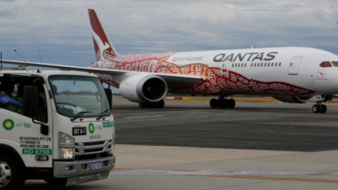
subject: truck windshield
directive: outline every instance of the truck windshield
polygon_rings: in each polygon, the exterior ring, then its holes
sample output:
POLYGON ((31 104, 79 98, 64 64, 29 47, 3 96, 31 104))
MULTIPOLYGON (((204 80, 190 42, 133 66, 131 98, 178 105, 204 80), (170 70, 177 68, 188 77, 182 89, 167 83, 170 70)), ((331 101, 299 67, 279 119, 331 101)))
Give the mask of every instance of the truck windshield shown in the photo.
POLYGON ((110 115, 110 111, 106 111, 107 109, 109 110, 109 105, 103 88, 101 83, 98 78, 81 76, 50 76, 49 81, 54 97, 58 113, 69 117, 73 117, 77 115, 82 112, 82 117, 96 117, 101 115, 105 116, 110 115))

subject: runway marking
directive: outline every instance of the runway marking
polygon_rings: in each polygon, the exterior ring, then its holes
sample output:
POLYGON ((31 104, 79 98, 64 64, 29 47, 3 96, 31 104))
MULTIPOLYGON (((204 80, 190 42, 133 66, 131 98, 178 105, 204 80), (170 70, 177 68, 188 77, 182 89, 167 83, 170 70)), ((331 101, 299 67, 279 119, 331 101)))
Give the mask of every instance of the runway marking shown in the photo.
MULTIPOLYGON (((224 114, 222 113, 218 113, 210 115, 207 115, 211 113, 205 112, 198 112, 184 113, 180 112, 169 112, 172 113, 178 113, 177 115, 173 114, 174 115, 169 115, 170 117, 177 116, 179 116, 174 119, 177 120, 184 120, 198 117, 200 118, 204 118, 221 117, 228 120, 234 118, 234 116, 239 117, 252 115, 252 113, 244 114, 237 114, 239 113, 233 114, 228 114, 224 116, 224 114)), ((116 117, 116 124, 125 123, 145 122, 160 120, 167 120, 168 118, 164 115, 144 115, 144 113, 141 115, 138 114, 134 116, 123 117, 118 119, 116 117)), ((147 114, 152 113, 156 113, 154 112, 144 112, 147 114)), ((162 113, 158 113, 156 114, 160 114, 162 113)))
POLYGON ((215 177, 234 178, 251 179, 270 180, 275 181, 279 180, 284 181, 290 181, 309 182, 332 183, 338 183, 338 180, 314 179, 309 178, 309 179, 304 178, 286 177, 272 177, 256 175, 248 175, 251 174, 259 174, 282 175, 300 175, 304 176, 323 175, 338 175, 338 173, 321 172, 311 171, 306 172, 302 171, 252 171, 248 170, 248 171, 244 170, 238 171, 227 171, 211 170, 189 171, 162 170, 148 170, 146 169, 142 170, 124 169, 114 168, 110 173, 110 175, 177 175, 196 176, 215 177), (227 174, 229 173, 234 173, 232 174, 227 174), (238 175, 233 175, 233 174, 237 174, 238 175))
POLYGON ((229 175, 207 175, 205 176, 214 177, 221 177, 234 178, 238 178, 255 179, 270 180, 274 180, 291 181, 309 182, 313 182, 330 183, 338 183, 338 180, 333 180, 317 179, 313 179, 295 178, 291 178, 275 177, 257 176, 247 176, 229 175))
POLYGON ((141 118, 146 118, 159 117, 163 117, 163 115, 154 115, 150 116, 137 116, 125 117, 122 119, 128 119, 141 118))

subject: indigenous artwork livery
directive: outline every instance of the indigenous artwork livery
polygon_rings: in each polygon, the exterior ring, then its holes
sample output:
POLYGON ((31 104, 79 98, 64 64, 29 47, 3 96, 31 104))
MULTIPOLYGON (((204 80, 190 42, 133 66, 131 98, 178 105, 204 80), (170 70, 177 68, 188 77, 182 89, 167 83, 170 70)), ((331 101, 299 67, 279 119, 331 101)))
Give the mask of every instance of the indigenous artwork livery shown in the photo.
POLYGON ((268 95, 284 102, 297 103, 306 103, 314 98, 318 102, 312 108, 313 113, 326 113, 327 107, 321 102, 331 100, 333 95, 338 93, 338 56, 334 54, 320 49, 297 47, 263 48, 187 52, 128 55, 123 56, 118 54, 105 32, 94 10, 88 9, 96 57, 97 61, 88 68, 42 63, 7 61, 3 63, 28 65, 90 72, 97 74, 101 80, 119 89, 122 96, 131 101, 139 103, 139 107, 164 107, 163 99, 167 93, 177 93, 209 95, 218 95, 219 99, 211 99, 210 104, 211 108, 235 108, 235 101, 226 97, 236 94, 261 95, 268 95))

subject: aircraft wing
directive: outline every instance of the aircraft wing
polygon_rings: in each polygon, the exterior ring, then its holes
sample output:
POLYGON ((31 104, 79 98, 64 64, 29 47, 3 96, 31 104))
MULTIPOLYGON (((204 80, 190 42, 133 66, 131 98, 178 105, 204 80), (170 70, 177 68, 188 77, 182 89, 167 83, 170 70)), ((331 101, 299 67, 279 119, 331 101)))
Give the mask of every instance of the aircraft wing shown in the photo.
MULTIPOLYGON (((46 63, 28 62, 17 61, 7 60, 3 60, 2 63, 5 64, 12 64, 17 65, 20 67, 28 67, 26 66, 40 67, 53 68, 65 71, 71 71, 69 70, 87 72, 91 73, 102 74, 111 75, 112 77, 125 74, 138 74, 141 72, 133 71, 119 70, 103 69, 87 67, 81 67, 62 65, 46 63)), ((173 86, 185 86, 194 85, 202 82, 205 81, 205 78, 200 76, 177 75, 172 74, 156 73, 148 73, 150 74, 158 76, 162 78, 166 81, 168 85, 173 86)), ((143 72, 141 73, 145 73, 147 72, 143 72)))

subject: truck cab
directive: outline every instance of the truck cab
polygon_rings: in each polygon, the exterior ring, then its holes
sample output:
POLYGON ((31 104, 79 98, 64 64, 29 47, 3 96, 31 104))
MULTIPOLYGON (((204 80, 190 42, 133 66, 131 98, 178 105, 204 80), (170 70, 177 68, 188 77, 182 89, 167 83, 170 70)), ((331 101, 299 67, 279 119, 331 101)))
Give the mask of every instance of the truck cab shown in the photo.
POLYGON ((81 72, 61 71, 0 70, 0 177, 0 189, 17 189, 22 186, 27 179, 42 179, 51 184, 66 185, 72 185, 107 178, 114 167, 116 158, 114 154, 115 138, 115 126, 113 116, 111 112, 111 89, 104 89, 101 82, 95 75, 81 72), (13 100, 22 104, 9 103, 3 100, 13 100), (8 92, 7 88, 12 88, 12 94, 8 92))

